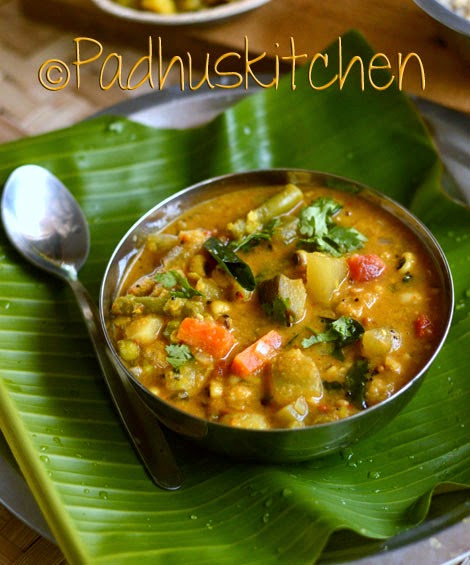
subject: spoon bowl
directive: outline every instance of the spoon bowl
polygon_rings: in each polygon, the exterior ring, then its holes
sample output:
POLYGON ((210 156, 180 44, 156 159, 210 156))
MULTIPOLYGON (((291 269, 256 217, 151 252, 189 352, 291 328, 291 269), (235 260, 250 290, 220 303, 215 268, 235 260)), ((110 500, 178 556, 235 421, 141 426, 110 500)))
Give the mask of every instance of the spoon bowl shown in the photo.
POLYGON ((116 409, 138 453, 150 476, 158 486, 173 491, 181 486, 182 476, 157 419, 136 394, 125 377, 115 370, 112 360, 113 356, 108 346, 100 323, 96 306, 85 288, 78 279, 78 271, 84 264, 89 253, 90 239, 87 221, 80 207, 72 195, 57 177, 43 168, 35 165, 25 165, 16 169, 10 176, 5 185, 2 198, 2 219, 7 236, 14 247, 29 261, 38 267, 60 278, 68 283, 78 302, 110 393, 116 409))
POLYGON ((61 278, 76 278, 78 271, 85 264, 89 251, 90 239, 88 225, 82 210, 71 194, 57 178, 44 168, 34 165, 26 165, 17 169, 10 175, 4 190, 2 204, 2 216, 4 227, 11 242, 24 257, 37 266, 61 278))

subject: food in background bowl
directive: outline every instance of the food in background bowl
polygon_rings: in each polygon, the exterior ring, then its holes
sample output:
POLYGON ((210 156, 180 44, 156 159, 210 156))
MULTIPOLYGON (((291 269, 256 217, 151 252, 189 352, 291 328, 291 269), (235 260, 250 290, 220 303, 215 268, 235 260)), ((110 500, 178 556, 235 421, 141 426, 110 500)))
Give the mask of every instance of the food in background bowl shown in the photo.
POLYGON ((468 53, 469 44, 467 40, 470 35, 470 2, 467 0, 414 0, 417 5, 436 20, 448 28, 459 34, 447 33, 449 40, 456 41, 456 45, 459 46, 463 54, 468 53))
POLYGON ((201 10, 238 1, 239 0, 113 0, 118 4, 127 8, 138 9, 152 12, 160 14, 174 14, 180 12, 188 12, 201 10))
POLYGON ((168 26, 180 26, 205 24, 210 22, 223 21, 258 8, 270 0, 137 0, 126 0, 122 1, 110 0, 92 0, 98 7, 108 13, 121 18, 153 24, 168 26))
POLYGON ((470 20, 470 0, 438 0, 442 5, 454 12, 459 16, 470 20))
POLYGON ((292 182, 263 184, 263 178, 247 187, 235 179, 229 192, 216 194, 175 216, 164 229, 148 230, 132 262, 119 283, 119 296, 113 298, 107 323, 112 342, 127 370, 147 391, 184 412, 216 424, 253 430, 297 429, 326 424, 363 413, 393 397, 423 371, 444 338, 450 320, 451 284, 421 235, 414 232, 401 207, 370 191, 327 176, 304 183, 302 173, 286 174, 292 182))

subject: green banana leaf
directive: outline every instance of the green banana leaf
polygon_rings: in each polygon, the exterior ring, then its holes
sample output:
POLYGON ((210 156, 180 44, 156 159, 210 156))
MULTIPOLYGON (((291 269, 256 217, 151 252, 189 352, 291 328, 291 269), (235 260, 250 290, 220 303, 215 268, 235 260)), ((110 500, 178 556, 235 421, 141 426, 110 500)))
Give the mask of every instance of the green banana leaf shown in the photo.
MULTIPOLYGON (((237 463, 198 449, 172 435, 171 441, 186 478, 182 490, 169 493, 155 487, 140 464, 110 404, 93 352, 70 291, 61 283, 27 265, 1 235, 0 291, 0 426, 56 538, 70 563, 122 564, 243 563, 312 563, 319 558, 332 532, 348 529, 359 535, 383 540, 417 525, 426 517, 433 492, 440 485, 469 486, 470 426, 469 341, 470 211, 441 193, 441 163, 424 125, 407 97, 393 88, 380 92, 368 87, 362 93, 353 74, 342 91, 332 88, 317 93, 306 86, 306 77, 299 72, 296 92, 291 91, 289 76, 278 88, 250 96, 207 125, 186 131, 160 131, 117 117, 101 117, 60 131, 0 146, 0 184, 20 164, 31 162, 43 165, 59 176, 77 196, 91 225, 92 251, 80 277, 96 297, 108 257, 126 230, 144 212, 166 196, 201 179, 226 172, 268 167, 302 167, 332 172, 357 179, 380 190, 411 207, 430 227, 446 251, 455 279, 457 308, 449 339, 414 399, 391 424, 349 449, 320 460, 280 466, 237 463)), ((361 36, 352 32, 343 37, 344 61, 357 54, 367 61, 373 53, 361 36)), ((330 48, 330 69, 337 65, 337 45, 330 48)))

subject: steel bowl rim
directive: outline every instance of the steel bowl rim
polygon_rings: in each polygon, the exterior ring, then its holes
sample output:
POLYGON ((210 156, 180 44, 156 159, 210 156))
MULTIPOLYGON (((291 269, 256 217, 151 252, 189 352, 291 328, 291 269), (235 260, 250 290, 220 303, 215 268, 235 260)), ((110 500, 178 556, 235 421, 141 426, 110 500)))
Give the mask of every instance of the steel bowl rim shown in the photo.
POLYGON ((92 0, 100 9, 108 13, 121 18, 151 24, 174 26, 183 26, 203 24, 231 18, 238 15, 256 9, 271 0, 239 0, 233 3, 225 4, 196 11, 171 14, 160 14, 145 10, 140 10, 123 6, 111 0, 92 0))
POLYGON ((470 36, 470 21, 455 12, 437 0, 414 0, 417 5, 431 17, 443 25, 463 35, 470 36))
POLYGON ((448 261, 438 241, 426 225, 403 205, 379 191, 351 178, 322 171, 299 168, 262 168, 220 175, 197 182, 165 198, 141 216, 127 231, 116 246, 109 260, 102 279, 99 297, 99 310, 100 322, 108 345, 113 355, 113 359, 125 373, 128 378, 144 392, 176 413, 194 419, 203 424, 225 429, 236 430, 250 435, 267 434, 288 435, 292 433, 308 433, 315 429, 325 429, 331 427, 337 427, 362 418, 364 415, 379 411, 395 401, 422 380, 442 348, 447 338, 452 322, 454 307, 454 287, 452 275, 448 261), (399 217, 386 207, 385 210, 405 225, 424 245, 435 261, 447 290, 448 309, 445 325, 440 340, 432 354, 417 374, 395 393, 377 404, 346 418, 292 429, 288 428, 258 429, 240 428, 208 420, 184 411, 150 392, 127 368, 120 358, 108 334, 103 300, 106 289, 106 282, 120 250, 129 239, 136 236, 139 227, 146 224, 149 218, 175 200, 181 199, 187 194, 238 178, 258 175, 263 176, 272 174, 302 174, 325 177, 355 186, 362 192, 387 203, 404 215, 399 217), (403 216, 417 225, 423 234, 418 233, 410 223, 403 221, 403 216))

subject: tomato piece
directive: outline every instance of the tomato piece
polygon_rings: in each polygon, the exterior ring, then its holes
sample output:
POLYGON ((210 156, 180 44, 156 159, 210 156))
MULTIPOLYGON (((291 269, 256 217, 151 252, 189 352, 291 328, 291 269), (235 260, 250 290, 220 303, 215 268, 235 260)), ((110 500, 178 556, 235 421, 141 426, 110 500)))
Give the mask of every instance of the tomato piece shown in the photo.
POLYGON ((363 255, 355 254, 347 259, 349 270, 349 276, 353 281, 366 282, 378 278, 385 269, 385 264, 380 257, 374 254, 365 254, 363 255))
POLYGON ((421 312, 415 320, 414 324, 415 332, 418 337, 428 337, 432 336, 433 332, 433 325, 431 321, 426 314, 422 313, 421 312))

